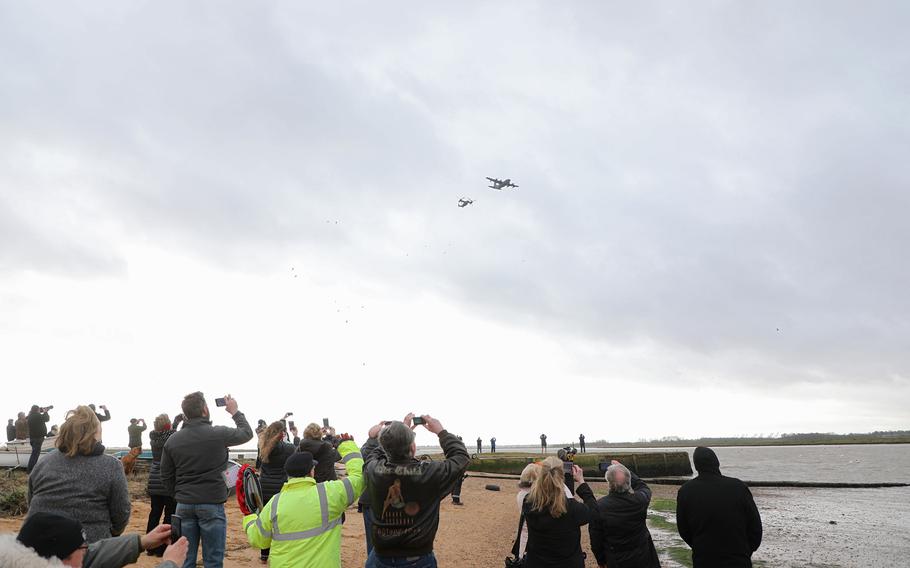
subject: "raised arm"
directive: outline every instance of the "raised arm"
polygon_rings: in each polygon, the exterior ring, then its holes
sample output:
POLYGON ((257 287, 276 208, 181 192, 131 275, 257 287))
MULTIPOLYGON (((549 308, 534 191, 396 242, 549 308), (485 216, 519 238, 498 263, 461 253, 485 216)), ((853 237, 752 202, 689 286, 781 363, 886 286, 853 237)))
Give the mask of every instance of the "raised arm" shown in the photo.
POLYGON ((225 409, 232 417, 236 426, 235 428, 225 427, 218 427, 222 433, 226 447, 238 445, 245 443, 253 438, 253 431, 242 412, 238 411, 238 402, 232 397, 226 394, 225 398, 226 402, 225 409))
POLYGON ((338 447, 338 452, 341 457, 341 461, 346 467, 347 476, 343 479, 325 482, 333 486, 343 486, 344 491, 330 491, 330 515, 334 516, 339 515, 356 501, 364 490, 363 469, 364 461, 362 455, 353 440, 343 440, 338 447))
POLYGON ((650 503, 652 492, 648 485, 638 477, 635 473, 630 471, 631 477, 631 485, 636 501, 645 505, 650 503))

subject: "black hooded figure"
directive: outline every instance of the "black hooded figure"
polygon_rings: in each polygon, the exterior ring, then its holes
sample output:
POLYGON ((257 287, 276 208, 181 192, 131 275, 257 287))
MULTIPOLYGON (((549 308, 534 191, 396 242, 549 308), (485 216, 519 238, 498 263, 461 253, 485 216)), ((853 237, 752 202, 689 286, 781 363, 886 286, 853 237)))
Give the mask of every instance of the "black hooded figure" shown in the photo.
POLYGON ((746 485, 738 479, 720 475, 719 461, 713 450, 705 447, 697 447, 693 454, 694 465, 699 474, 696 478, 685 483, 679 490, 677 500, 677 523, 680 536, 693 550, 693 568, 721 568, 752 567, 751 556, 760 547, 762 536, 762 527, 760 515, 750 491, 746 485))

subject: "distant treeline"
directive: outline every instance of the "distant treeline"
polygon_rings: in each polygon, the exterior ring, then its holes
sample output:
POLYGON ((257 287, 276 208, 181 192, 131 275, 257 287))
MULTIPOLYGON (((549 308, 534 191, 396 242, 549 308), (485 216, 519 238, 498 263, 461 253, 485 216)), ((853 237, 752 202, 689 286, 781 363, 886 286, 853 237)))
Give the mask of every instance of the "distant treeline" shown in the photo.
POLYGON ((824 433, 787 433, 776 435, 744 437, 723 437, 688 439, 672 436, 656 439, 617 443, 604 440, 588 442, 588 446, 629 447, 674 447, 709 446, 792 445, 872 444, 879 444, 910 443, 910 429, 900 431, 877 431, 869 433, 854 433, 846 434, 824 433))

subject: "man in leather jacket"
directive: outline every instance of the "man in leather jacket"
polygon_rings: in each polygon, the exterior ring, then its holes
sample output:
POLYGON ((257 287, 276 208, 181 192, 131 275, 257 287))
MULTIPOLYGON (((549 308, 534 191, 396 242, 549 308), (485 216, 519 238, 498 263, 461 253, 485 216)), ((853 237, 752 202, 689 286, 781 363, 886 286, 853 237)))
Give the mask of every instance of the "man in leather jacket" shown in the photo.
POLYGON ((455 484, 464 474, 470 459, 463 442, 456 436, 446 431, 438 420, 428 415, 422 416, 424 427, 439 437, 439 443, 445 455, 444 461, 420 461, 415 458, 416 448, 412 413, 402 421, 382 422, 371 428, 368 440, 362 450, 365 461, 365 473, 370 499, 373 550, 368 557, 366 568, 382 568, 399 564, 407 559, 414 568, 433 568, 437 566, 433 550, 433 544, 438 526, 440 501, 452 491, 455 484))

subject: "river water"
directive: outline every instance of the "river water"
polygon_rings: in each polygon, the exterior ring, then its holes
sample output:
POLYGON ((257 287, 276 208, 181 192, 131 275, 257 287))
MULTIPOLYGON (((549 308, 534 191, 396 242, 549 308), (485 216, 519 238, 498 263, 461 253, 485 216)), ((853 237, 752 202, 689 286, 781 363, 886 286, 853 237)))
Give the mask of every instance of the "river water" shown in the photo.
MULTIPOLYGON (((871 489, 757 488, 751 489, 763 519, 764 536, 762 545, 753 558, 766 566, 803 567, 910 567, 910 487, 871 489)), ((839 482, 861 483, 892 482, 910 483, 910 444, 889 445, 777 446, 715 447, 723 474, 745 480, 762 481, 839 482)), ((687 451, 691 457, 693 448, 588 448, 589 453, 687 451)), ((658 546, 681 544, 677 535, 652 530, 658 546)), ((502 447, 501 451, 536 451, 530 447, 502 447)), ((665 559, 664 566, 677 566, 665 559)))

